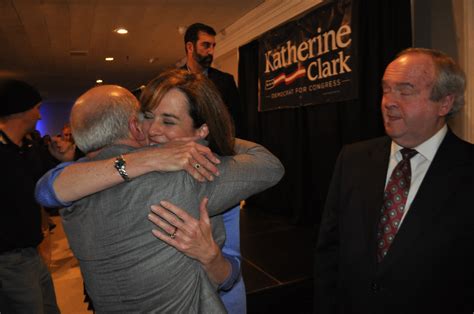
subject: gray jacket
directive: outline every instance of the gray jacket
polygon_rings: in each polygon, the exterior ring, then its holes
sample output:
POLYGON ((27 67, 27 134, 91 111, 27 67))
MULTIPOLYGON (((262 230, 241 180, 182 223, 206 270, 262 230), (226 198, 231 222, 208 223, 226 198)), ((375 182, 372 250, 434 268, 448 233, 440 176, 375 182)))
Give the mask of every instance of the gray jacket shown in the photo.
MULTIPOLYGON (((61 211, 67 236, 71 247, 80 264, 86 287, 93 301, 97 312, 127 312, 186 313, 226 313, 215 286, 211 283, 199 263, 154 237, 150 230, 157 227, 147 219, 152 204, 157 204, 162 200, 168 200, 186 210, 195 218, 199 218, 199 202, 205 196, 209 197, 208 207, 210 216, 214 216, 226 210, 240 201, 277 183, 284 173, 283 167, 277 158, 260 145, 238 139, 236 148, 238 155, 222 157, 218 167, 221 174, 213 182, 199 183, 184 171, 164 173, 155 172, 147 174, 92 195, 75 202, 72 206, 61 211)), ((117 145, 104 148, 95 159, 105 159, 132 151, 131 147, 117 145)), ((213 234, 217 243, 222 246, 225 239, 225 232, 221 217, 212 217, 213 234)))

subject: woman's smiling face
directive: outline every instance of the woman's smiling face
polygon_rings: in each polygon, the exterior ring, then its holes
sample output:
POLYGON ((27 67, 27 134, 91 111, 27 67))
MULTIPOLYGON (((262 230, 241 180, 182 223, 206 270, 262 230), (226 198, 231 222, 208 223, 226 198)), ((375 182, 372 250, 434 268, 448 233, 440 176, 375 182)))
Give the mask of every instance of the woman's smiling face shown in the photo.
POLYGON ((145 113, 145 119, 143 123, 143 127, 151 144, 163 144, 177 138, 198 136, 198 129, 195 129, 193 125, 193 121, 189 113, 189 107, 187 97, 179 89, 173 88, 165 94, 158 105, 153 111, 149 111, 145 113))

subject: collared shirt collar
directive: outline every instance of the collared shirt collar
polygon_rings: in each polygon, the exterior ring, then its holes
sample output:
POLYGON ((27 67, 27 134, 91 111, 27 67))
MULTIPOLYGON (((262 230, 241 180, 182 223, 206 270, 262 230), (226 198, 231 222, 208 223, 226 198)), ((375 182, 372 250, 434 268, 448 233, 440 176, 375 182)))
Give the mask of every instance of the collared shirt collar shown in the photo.
MULTIPOLYGON (((424 142, 417 146, 413 148, 423 157, 431 162, 432 161, 448 130, 446 123, 439 131, 430 138, 424 142)), ((400 151, 403 147, 399 145, 392 141, 390 158, 394 158, 399 162, 402 158, 400 151)))
MULTIPOLYGON (((2 130, 0 130, 0 143, 5 144, 3 145, 8 145, 16 147, 20 147, 12 141, 6 133, 2 130)), ((27 139, 23 139, 23 141, 21 142, 23 142, 27 139)))
POLYGON ((16 150, 21 153, 30 148, 33 146, 33 142, 27 138, 25 137, 23 138, 20 146, 19 146, 13 142, 3 130, 0 130, 0 145, 3 145, 3 147, 9 147, 16 150))
MULTIPOLYGON (((208 77, 209 68, 205 68, 201 73, 207 77, 208 77)), ((189 68, 187 64, 186 65, 186 69, 189 70, 187 71, 191 73, 192 72, 189 68)))
POLYGON ((6 144, 10 144, 11 142, 11 141, 8 137, 3 131, 4 130, 0 130, 0 143, 6 145, 6 144))

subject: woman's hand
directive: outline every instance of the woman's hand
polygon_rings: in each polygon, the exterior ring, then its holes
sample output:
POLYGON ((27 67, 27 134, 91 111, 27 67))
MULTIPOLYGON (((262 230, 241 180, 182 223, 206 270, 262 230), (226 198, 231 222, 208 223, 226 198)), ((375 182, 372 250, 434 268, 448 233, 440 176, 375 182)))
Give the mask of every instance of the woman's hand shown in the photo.
POLYGON ((155 229, 152 231, 154 235, 166 243, 174 247, 186 255, 199 261, 203 266, 211 280, 217 284, 221 284, 230 275, 231 269, 230 263, 223 257, 220 249, 213 238, 210 222, 207 210, 208 199, 204 198, 200 204, 200 219, 198 220, 191 216, 182 209, 169 202, 161 201, 159 205, 155 205, 151 207, 152 213, 147 217, 164 231, 155 229))
POLYGON ((188 256, 198 260, 204 265, 212 261, 220 250, 214 240, 212 234, 210 220, 207 211, 207 203, 208 199, 204 198, 201 202, 200 207, 200 219, 196 220, 186 212, 173 204, 166 201, 161 201, 159 205, 155 205, 151 207, 152 212, 157 215, 150 214, 149 219, 163 230, 165 233, 156 229, 152 231, 155 236, 184 253, 188 256))
POLYGON ((209 181, 213 181, 214 177, 219 175, 219 172, 215 165, 220 163, 220 161, 212 152, 208 147, 195 142, 199 138, 180 138, 169 142, 161 146, 160 157, 162 160, 161 164, 164 165, 168 164, 168 168, 162 169, 165 171, 179 170, 183 169, 197 180, 202 182, 209 181))
POLYGON ((158 146, 154 146, 148 149, 125 155, 126 160, 137 167, 144 167, 148 169, 145 173, 151 171, 162 171, 166 172, 183 170, 189 173, 192 177, 201 182, 209 181, 213 181, 215 176, 219 176, 219 172, 216 166, 220 161, 212 152, 208 147, 195 142, 199 138, 195 137, 180 138, 158 146))

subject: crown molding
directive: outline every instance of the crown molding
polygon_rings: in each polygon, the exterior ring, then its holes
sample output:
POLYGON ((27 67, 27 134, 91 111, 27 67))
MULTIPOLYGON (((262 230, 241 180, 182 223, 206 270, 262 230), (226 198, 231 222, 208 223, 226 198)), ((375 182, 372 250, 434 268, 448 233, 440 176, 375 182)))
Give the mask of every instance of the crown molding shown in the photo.
MULTIPOLYGON (((474 3, 470 0, 464 0, 464 41, 464 68, 467 78, 473 77, 474 73, 474 61, 472 55, 472 51, 474 51, 474 3)), ((467 79, 467 86, 464 111, 464 134, 467 141, 474 143, 474 80, 467 79)))
POLYGON ((289 20, 311 8, 323 2, 323 0, 267 0, 256 8, 250 11, 245 15, 234 23, 222 30, 216 37, 216 41, 218 44, 214 57, 217 58, 226 54, 249 42, 269 30, 289 20))

